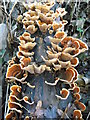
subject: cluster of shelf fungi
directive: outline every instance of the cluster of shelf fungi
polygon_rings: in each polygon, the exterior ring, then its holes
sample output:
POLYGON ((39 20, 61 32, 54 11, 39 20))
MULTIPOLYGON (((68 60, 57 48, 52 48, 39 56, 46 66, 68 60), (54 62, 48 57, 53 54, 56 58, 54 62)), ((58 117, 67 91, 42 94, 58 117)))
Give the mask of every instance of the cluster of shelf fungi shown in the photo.
MULTIPOLYGON (((31 106, 34 105, 34 101, 31 100, 30 96, 28 96, 22 93, 22 85, 26 85, 32 89, 35 89, 35 85, 30 84, 30 80, 28 83, 27 80, 28 75, 34 75, 32 76, 38 75, 38 76, 46 71, 51 72, 57 73, 59 70, 59 74, 61 74, 61 78, 57 76, 56 78, 55 76, 55 80, 53 83, 49 81, 49 82, 45 80, 45 84, 48 86, 52 86, 53 87, 57 85, 59 81, 64 84, 68 84, 70 88, 62 88, 62 90, 60 90, 60 94, 55 94, 55 98, 62 100, 66 100, 66 102, 71 93, 74 99, 74 105, 76 106, 72 114, 74 119, 82 119, 82 114, 81 112, 85 110, 86 106, 81 102, 80 101, 81 97, 80 96, 80 89, 76 82, 78 79, 78 73, 76 69, 75 68, 79 63, 77 56, 82 53, 89 49, 88 48, 86 44, 80 40, 67 35, 64 31, 64 27, 68 22, 67 20, 63 20, 63 16, 67 13, 64 8, 58 7, 55 11, 51 9, 54 5, 56 3, 50 2, 52 3, 45 2, 47 3, 41 3, 33 2, 35 3, 25 4, 27 11, 21 15, 18 16, 17 21, 18 23, 23 24, 23 27, 26 31, 18 38, 19 40, 18 52, 17 52, 15 57, 8 61, 8 66, 6 75, 6 79, 10 84, 13 83, 10 88, 10 93, 8 103, 8 108, 6 116, 5 115, 6 119, 17 119, 17 113, 19 116, 19 118, 22 118, 23 112, 23 110, 26 110, 29 114, 30 112, 25 106, 21 104, 23 102, 31 106), (49 43, 51 44, 47 45, 47 49, 46 51, 47 57, 42 55, 41 54, 41 58, 43 62, 43 64, 39 65, 34 60, 34 50, 37 45, 36 38, 37 37, 32 37, 32 34, 35 34, 39 29, 43 35, 47 34, 47 32, 49 32, 49 36, 47 36, 46 42, 51 42, 49 43), (57 18, 60 18, 60 21, 57 21, 57 18), (54 34, 54 36, 51 35, 54 34)), ((31 116, 26 115, 24 119, 26 119, 24 120, 30 119, 31 116)))

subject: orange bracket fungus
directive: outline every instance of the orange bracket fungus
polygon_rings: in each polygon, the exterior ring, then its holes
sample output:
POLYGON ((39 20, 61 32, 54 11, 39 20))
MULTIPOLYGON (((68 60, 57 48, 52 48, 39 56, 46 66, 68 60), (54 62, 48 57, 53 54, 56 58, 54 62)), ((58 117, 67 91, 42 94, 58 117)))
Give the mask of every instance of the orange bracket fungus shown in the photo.
MULTIPOLYGON (((56 3, 52 2, 33 2, 35 3, 24 4, 25 9, 26 7, 26 12, 25 12, 21 15, 18 16, 17 21, 18 22, 22 24, 25 32, 21 35, 18 37, 19 41, 19 43, 18 50, 16 54, 17 58, 15 57, 8 61, 8 66, 6 76, 6 80, 9 82, 13 81, 16 85, 11 85, 10 88, 11 91, 9 96, 8 105, 8 111, 6 116, 6 119, 13 117, 14 119, 15 115, 15 112, 21 114, 23 114, 23 108, 28 113, 30 113, 25 115, 25 120, 29 120, 31 116, 31 111, 26 108, 25 104, 30 105, 29 108, 31 108, 35 102, 34 101, 32 102, 29 96, 22 92, 23 84, 25 84, 31 88, 35 88, 35 86, 30 84, 30 79, 33 78, 32 76, 36 77, 42 74, 43 75, 45 71, 50 72, 54 78, 54 82, 47 81, 46 77, 45 79, 44 77, 45 83, 46 84, 55 87, 60 81, 60 95, 57 95, 57 91, 53 92, 55 99, 57 98, 66 101, 71 93, 72 95, 72 99, 74 99, 74 104, 76 108, 74 109, 73 114, 73 119, 82 119, 82 115, 81 111, 85 111, 86 107, 82 102, 80 102, 81 98, 80 93, 80 87, 75 83, 78 79, 78 72, 75 67, 79 64, 79 60, 77 57, 79 54, 88 50, 88 46, 83 41, 68 35, 67 34, 64 30, 65 25, 69 22, 68 21, 63 19, 63 16, 67 13, 64 8, 62 8, 58 6, 55 11, 51 9, 54 5, 56 3), (49 33, 48 40, 48 45, 44 46, 43 45, 43 39, 41 45, 41 47, 45 50, 40 49, 40 56, 36 55, 38 51, 37 50, 37 49, 39 45, 40 39, 38 41, 36 34, 40 31, 44 37, 48 31, 52 31, 52 35, 51 37, 49 33), (36 56, 40 57, 41 61, 37 62, 36 56), (56 18, 60 18, 61 19, 57 22, 56 18), (45 51, 45 55, 41 54, 45 51), (65 87, 61 87, 64 83, 65 87), (69 84, 69 88, 66 87, 69 84), (36 37, 31 37, 34 36, 36 37), (24 103, 23 105, 21 104, 24 103)), ((38 103, 40 105, 39 107, 42 107, 42 102, 38 103)), ((37 104, 36 109, 39 109, 37 104)), ((34 89, 37 91, 38 88, 34 89)), ((39 100, 41 98, 41 94, 40 96, 39 100)), ((40 86, 41 88, 41 83, 40 86)))
POLYGON ((67 89, 63 88, 60 92, 61 96, 57 95, 55 95, 57 98, 62 99, 64 100, 68 98, 69 94, 69 91, 67 89))

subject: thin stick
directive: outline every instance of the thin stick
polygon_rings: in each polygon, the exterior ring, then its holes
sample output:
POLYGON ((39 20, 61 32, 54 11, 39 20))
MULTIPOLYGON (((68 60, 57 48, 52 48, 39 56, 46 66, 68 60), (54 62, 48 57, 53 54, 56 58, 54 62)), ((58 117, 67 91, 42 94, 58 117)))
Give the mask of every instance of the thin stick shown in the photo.
POLYGON ((7 13, 8 14, 6 9, 5 0, 3 0, 4 6, 5 13, 7 13))
POLYGON ((65 8, 66 8, 68 4, 69 4, 71 0, 68 0, 65 8))
POLYGON ((90 112, 89 112, 87 116, 86 120, 89 120, 90 112))
POLYGON ((81 38, 83 38, 83 37, 85 33, 90 27, 89 25, 84 31, 81 38))
POLYGON ((14 8, 16 5, 18 1, 19 0, 16 0, 10 12, 9 16, 11 16, 12 12, 13 12, 14 8))
POLYGON ((7 84, 7 85, 6 98, 5 106, 5 110, 4 119, 5 117, 8 112, 7 108, 8 98, 8 94, 9 88, 9 84, 7 84))
POLYGON ((70 119, 67 114, 68 109, 70 104, 69 103, 62 115, 61 118, 64 118, 65 114, 69 120, 70 120, 70 119))
POLYGON ((0 5, 0 8, 2 11, 3 12, 9 17, 8 13, 6 12, 5 11, 4 7, 0 5))

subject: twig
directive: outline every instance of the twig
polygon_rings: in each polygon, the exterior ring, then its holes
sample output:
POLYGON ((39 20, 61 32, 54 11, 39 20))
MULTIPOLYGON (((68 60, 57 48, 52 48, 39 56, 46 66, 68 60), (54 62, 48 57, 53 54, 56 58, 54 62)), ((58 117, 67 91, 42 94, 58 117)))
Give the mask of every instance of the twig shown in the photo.
POLYGON ((67 114, 67 112, 70 106, 70 105, 69 103, 62 115, 61 118, 64 118, 65 114, 69 120, 70 120, 70 119, 67 114))
POLYGON ((81 37, 82 39, 85 33, 90 27, 89 25, 84 31, 81 37))
POLYGON ((9 85, 8 83, 7 85, 6 98, 5 106, 5 110, 4 119, 8 111, 7 110, 8 97, 9 85))
MULTIPOLYGON (((7 16, 8 18, 9 16, 9 14, 5 12, 4 7, 2 6, 0 6, 0 8, 4 14, 5 13, 7 16)), ((13 16, 12 19, 16 21, 16 20, 13 16)))
POLYGON ((66 8, 68 4, 69 4, 71 0, 68 0, 65 8, 66 8))
POLYGON ((3 0, 4 6, 5 13, 7 13, 8 14, 6 9, 5 0, 3 0))
MULTIPOLYGON (((11 15, 18 1, 19 0, 16 0, 10 12, 9 16, 10 28, 10 32, 12 28, 11 27, 11 15)), ((12 38, 12 33, 11 36, 12 38)))
POLYGON ((72 16, 70 21, 72 21, 72 18, 74 13, 77 6, 77 0, 76 0, 75 5, 72 12, 72 16))
POLYGON ((9 17, 10 17, 14 9, 14 8, 16 5, 18 1, 19 0, 16 0, 10 12, 9 17))
POLYGON ((78 16, 80 5, 80 0, 79 1, 76 11, 77 18, 78 20, 78 16))
POLYGON ((6 13, 2 6, 1 5, 0 8, 9 18, 9 16, 7 12, 6 13))
POLYGON ((6 53, 6 48, 5 51, 2 55, 1 58, 5 58, 4 57, 6 53))
POLYGON ((86 120, 89 120, 90 115, 90 111, 87 116, 86 120))
POLYGON ((89 7, 90 9, 90 6, 86 7, 83 11, 86 11, 89 7))

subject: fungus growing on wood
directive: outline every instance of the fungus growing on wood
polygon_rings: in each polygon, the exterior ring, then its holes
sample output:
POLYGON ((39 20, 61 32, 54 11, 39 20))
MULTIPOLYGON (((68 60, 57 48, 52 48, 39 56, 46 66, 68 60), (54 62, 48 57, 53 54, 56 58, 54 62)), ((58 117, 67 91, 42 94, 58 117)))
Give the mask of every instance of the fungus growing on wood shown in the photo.
POLYGON ((25 31, 22 35, 22 36, 19 37, 20 42, 23 40, 27 42, 34 42, 35 40, 35 38, 31 38, 31 37, 30 33, 26 32, 25 31))
POLYGON ((18 46, 19 51, 17 53, 17 57, 20 58, 25 57, 29 57, 34 55, 34 52, 31 52, 34 48, 36 46, 36 42, 34 42, 35 40, 35 38, 31 38, 31 37, 30 33, 26 32, 25 32, 19 37, 20 45, 21 46, 18 46))
POLYGON ((52 18, 56 18, 61 17, 62 18, 67 12, 66 13, 65 8, 60 8, 60 7, 56 9, 55 14, 54 12, 52 16, 54 17, 52 18))
POLYGON ((10 111, 5 117, 6 120, 8 120, 14 117, 15 116, 15 112, 14 111, 10 111))
POLYGON ((18 63, 19 61, 19 60, 16 56, 14 57, 10 60, 8 62, 8 67, 10 67, 14 64, 18 63))
POLYGON ((29 99, 30 95, 29 97, 24 95, 24 98, 23 96, 21 88, 21 86, 16 85, 12 85, 10 88, 11 92, 9 96, 8 105, 8 110, 9 110, 6 116, 5 117, 6 119, 10 119, 10 118, 15 116, 16 115, 15 112, 18 113, 22 114, 23 113, 23 109, 25 109, 29 114, 29 110, 25 107, 21 105, 22 100, 23 101, 28 104, 31 105, 35 104, 34 103, 34 100, 32 103, 31 101, 30 97, 29 99))
POLYGON ((75 67, 79 64, 79 61, 77 57, 74 58, 70 60, 72 66, 75 67))
POLYGON ((27 43, 20 43, 20 44, 23 49, 27 49, 32 50, 36 45, 35 41, 34 43, 30 42, 27 43))
POLYGON ((35 55, 34 54, 34 52, 32 52, 20 51, 21 52, 17 52, 17 56, 18 58, 22 58, 23 56, 28 57, 35 55))
POLYGON ((82 111, 85 111, 86 110, 86 106, 81 102, 78 101, 80 100, 75 100, 74 102, 77 107, 82 111))
POLYGON ((24 66, 28 66, 30 64, 31 60, 31 58, 29 57, 27 58, 23 57, 20 59, 20 63, 24 66))
POLYGON ((46 51, 48 55, 48 58, 51 59, 55 58, 59 58, 61 54, 61 52, 55 53, 54 53, 50 51, 46 51))
POLYGON ((30 105, 33 105, 34 103, 34 101, 32 102, 29 101, 29 97, 28 96, 24 96, 23 98, 24 102, 30 105))
POLYGON ((50 26, 46 23, 39 20, 37 22, 36 20, 38 27, 39 25, 39 28, 42 33, 46 33, 49 27, 50 26))
POLYGON ((74 97, 76 100, 80 100, 81 98, 80 94, 79 93, 75 93, 74 96, 74 97))
POLYGON ((34 65, 28 65, 27 67, 23 67, 22 69, 27 71, 32 74, 40 74, 44 72, 46 70, 47 71, 51 71, 50 67, 48 67, 45 65, 41 65, 38 67, 39 66, 32 64, 34 65))
POLYGON ((67 99, 69 95, 69 91, 67 89, 63 88, 60 92, 61 96, 57 95, 55 95, 56 97, 63 100, 67 99))
POLYGON ((59 70, 60 71, 62 67, 60 64, 56 64, 52 63, 53 67, 54 66, 53 70, 54 68, 54 71, 58 71, 59 70))
POLYGON ((6 79, 13 79, 17 81, 21 81, 19 82, 25 81, 25 79, 26 79, 28 75, 26 71, 25 73, 21 68, 20 64, 14 64, 10 67, 8 67, 6 77, 6 79))
POLYGON ((23 101, 28 104, 31 105, 35 104, 34 103, 34 101, 32 102, 30 102, 28 96, 24 96, 22 99, 18 98, 19 96, 18 97, 14 95, 11 94, 9 97, 9 101, 12 102, 19 102, 23 101))
POLYGON ((68 61, 72 59, 73 59, 72 55, 71 55, 68 53, 66 53, 62 52, 60 58, 60 60, 64 61, 68 61))
POLYGON ((74 110, 73 114, 73 118, 76 119, 82 119, 82 115, 80 110, 74 110))
POLYGON ((48 36, 48 37, 52 43, 57 44, 59 44, 61 41, 62 40, 58 38, 54 38, 50 36, 48 36))
POLYGON ((28 20, 28 18, 24 17, 22 21, 22 22, 25 28, 25 26, 27 26, 31 25, 32 23, 34 26, 35 22, 31 20, 28 20))
POLYGON ((19 50, 19 52, 17 52, 17 57, 20 58, 25 57, 23 56, 28 57, 35 55, 34 54, 34 52, 29 52, 29 49, 22 48, 21 46, 18 46, 19 50))
POLYGON ((57 85, 58 81, 61 81, 66 83, 69 84, 70 88, 67 90, 72 90, 75 89, 73 88, 77 86, 75 86, 72 88, 71 89, 73 80, 74 79, 76 78, 75 75, 76 70, 75 72, 72 67, 70 68, 71 67, 67 68, 63 73, 61 69, 60 71, 62 75, 62 78, 57 78, 59 77, 56 78, 54 83, 52 83, 45 81, 46 84, 53 86, 57 85))
POLYGON ((57 38, 58 38, 62 41, 67 35, 64 31, 57 31, 54 37, 57 38))
POLYGON ((21 86, 15 85, 14 85, 10 87, 11 93, 11 95, 15 95, 17 98, 21 93, 21 86))
POLYGON ((10 87, 10 90, 13 92, 18 92, 16 91, 21 92, 21 86, 15 85, 14 85, 10 87))
POLYGON ((56 58, 55 58, 47 60, 42 56, 41 56, 43 60, 47 66, 51 66, 53 64, 51 63, 55 63, 59 60, 56 58))
POLYGON ((63 62, 63 61, 58 60, 59 65, 61 65, 61 68, 67 68, 71 66, 71 65, 70 61, 63 62))
POLYGON ((54 31, 57 31, 59 28, 59 30, 63 30, 64 29, 64 25, 60 22, 61 23, 53 22, 52 26, 54 31))
POLYGON ((36 25, 30 25, 28 27, 26 26, 25 25, 25 29, 30 32, 30 34, 33 34, 39 29, 34 26, 36 25))
POLYGON ((55 32, 58 28, 58 30, 62 30, 64 29, 64 25, 68 24, 67 23, 67 21, 62 19, 59 24, 57 22, 57 24, 55 23, 55 19, 60 16, 61 17, 62 17, 67 13, 64 8, 60 8, 56 9, 55 13, 52 9, 51 11, 51 7, 55 6, 54 5, 54 2, 53 5, 51 1, 51 3, 38 3, 36 2, 34 3, 27 5, 28 7, 28 12, 27 10, 24 14, 23 12, 23 15, 19 15, 18 20, 21 24, 21 20, 24 25, 24 28, 32 34, 34 34, 37 30, 39 28, 35 27, 38 25, 40 30, 41 30, 42 33, 46 33, 47 32, 47 28, 49 28, 49 24, 50 26, 51 24, 50 29, 52 25, 54 30, 55 32), (38 21, 45 22, 42 24, 38 21), (53 24, 54 22, 55 24, 53 24))
POLYGON ((75 71, 74 73, 73 69, 67 68, 65 74, 65 78, 68 82, 72 82, 72 81, 75 76, 75 71))
POLYGON ((62 17, 67 13, 65 10, 65 8, 60 8, 60 7, 56 9, 56 12, 59 13, 59 16, 62 17))
POLYGON ((56 52, 61 52, 62 50, 62 48, 58 45, 57 45, 52 42, 51 43, 51 44, 54 50, 58 51, 56 52))
POLYGON ((88 51, 88 46, 86 45, 87 44, 82 41, 78 39, 71 37, 68 37, 64 38, 61 42, 61 44, 65 47, 63 48, 70 47, 76 48, 76 50, 80 49, 79 50, 77 53, 76 51, 77 55, 81 53, 86 51, 87 49, 88 51))
POLYGON ((9 100, 8 105, 8 109, 13 111, 17 111, 16 112, 21 114, 22 112, 21 108, 22 109, 25 109, 29 114, 29 110, 28 110, 23 106, 19 103, 15 102, 10 102, 9 100))
POLYGON ((41 20, 41 21, 46 23, 47 24, 52 24, 53 22, 53 18, 52 17, 48 17, 44 14, 42 13, 38 13, 39 17, 41 20))
MULTIPOLYGON (((79 64, 79 60, 76 56, 88 49, 87 45, 79 39, 68 36, 67 35, 64 31, 64 26, 68 23, 67 20, 63 20, 62 17, 67 13, 64 8, 56 8, 56 10, 51 10, 51 7, 55 4, 53 3, 39 3, 35 2, 26 6, 28 6, 28 11, 19 16, 17 20, 21 23, 23 23, 25 30, 30 32, 24 32, 19 38, 20 46, 18 46, 19 50, 17 53, 18 61, 17 63, 15 60, 11 60, 8 62, 9 64, 6 76, 6 78, 8 81, 12 79, 17 83, 22 84, 20 83, 25 84, 31 88, 35 88, 35 86, 33 86, 25 80, 27 77, 29 72, 31 76, 38 76, 38 74, 41 74, 45 71, 52 72, 55 78, 53 83, 45 81, 46 85, 56 86, 59 81, 60 81, 61 87, 63 86, 62 81, 66 88, 61 88, 60 95, 54 95, 58 98, 62 100, 66 100, 68 97, 70 93, 72 93, 75 100, 74 103, 76 108, 81 109, 79 110, 74 110, 73 114, 73 118, 77 119, 81 119, 82 117, 81 111, 85 111, 86 107, 83 103, 79 101, 81 97, 80 96, 80 89, 75 82, 76 80, 77 82, 78 74, 77 70, 73 67, 75 67, 79 64), (49 40, 50 46, 46 47, 49 49, 45 52, 47 53, 47 57, 41 54, 41 57, 45 64, 41 65, 42 61, 41 60, 39 65, 39 63, 32 62, 30 61, 35 60, 36 55, 36 53, 34 57, 34 52, 32 51, 36 45, 37 43, 37 47, 39 45, 37 41, 35 43, 35 36, 33 39, 30 34, 34 34, 37 30, 38 32, 38 28, 42 33, 46 33, 49 29, 51 32, 53 28, 53 34, 51 35, 55 37, 48 36, 49 40), (60 18, 60 21, 57 20, 60 18), (70 87, 68 89, 67 85, 68 86, 70 87), (31 56, 33 56, 33 59, 32 58, 31 56)), ((9 98, 8 107, 11 112, 8 113, 7 116, 13 116, 13 112, 11 111, 17 111, 15 112, 22 113, 23 111, 23 107, 28 113, 32 112, 28 110, 23 106, 22 107, 22 102, 23 102, 33 106, 34 102, 31 102, 30 96, 23 94, 25 93, 22 94, 21 86, 15 85, 14 85, 10 87, 11 91, 9 98), (22 97, 19 96, 22 95, 22 97)), ((36 109, 38 109, 38 106, 42 108, 42 104, 40 101, 37 105, 36 109)), ((30 116, 26 116, 25 119, 26 120, 30 118, 30 116)), ((36 110, 35 114, 39 113, 36 110)), ((66 113, 67 109, 65 109, 66 113)))
MULTIPOLYGON (((75 75, 74 79, 73 77, 72 83, 74 83, 76 80, 77 82, 78 77, 78 73, 76 69, 73 67, 70 68, 74 71, 75 75)), ((77 83, 75 83, 75 84, 76 84, 77 83)))
POLYGON ((76 86, 73 88, 73 93, 79 93, 80 91, 80 87, 76 86))

